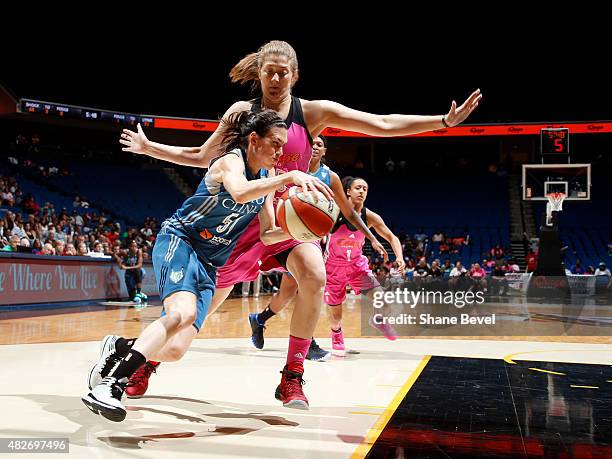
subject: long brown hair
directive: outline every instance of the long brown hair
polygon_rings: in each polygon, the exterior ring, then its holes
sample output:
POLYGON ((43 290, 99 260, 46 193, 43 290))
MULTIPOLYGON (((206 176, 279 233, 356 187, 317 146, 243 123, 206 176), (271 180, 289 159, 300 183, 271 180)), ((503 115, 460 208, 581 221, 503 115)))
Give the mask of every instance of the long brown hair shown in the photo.
POLYGON ((260 47, 257 52, 249 54, 240 60, 231 70, 229 74, 232 82, 237 83, 244 84, 252 82, 253 91, 260 87, 260 79, 259 74, 265 58, 271 55, 279 55, 284 56, 288 59, 291 70, 294 75, 293 82, 294 85, 298 78, 298 62, 296 52, 290 44, 284 41, 273 40, 260 47))
POLYGON ((267 109, 257 112, 245 111, 234 113, 226 120, 222 120, 221 136, 222 134, 221 148, 226 152, 238 147, 247 150, 248 138, 251 132, 256 132, 260 137, 264 137, 273 127, 279 127, 287 129, 285 122, 274 110, 267 109))

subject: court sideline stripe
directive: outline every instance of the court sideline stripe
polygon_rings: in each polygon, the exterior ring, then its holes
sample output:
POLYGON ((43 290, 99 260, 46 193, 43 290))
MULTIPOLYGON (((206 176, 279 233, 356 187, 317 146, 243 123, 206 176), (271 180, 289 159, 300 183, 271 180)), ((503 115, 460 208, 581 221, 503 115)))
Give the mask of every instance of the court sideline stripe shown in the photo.
POLYGON ((360 459, 366 456, 388 423, 394 413, 408 392, 412 387, 420 375, 431 358, 431 356, 424 356, 420 363, 404 384, 384 411, 368 431, 364 440, 357 448, 351 456, 351 459, 360 459))

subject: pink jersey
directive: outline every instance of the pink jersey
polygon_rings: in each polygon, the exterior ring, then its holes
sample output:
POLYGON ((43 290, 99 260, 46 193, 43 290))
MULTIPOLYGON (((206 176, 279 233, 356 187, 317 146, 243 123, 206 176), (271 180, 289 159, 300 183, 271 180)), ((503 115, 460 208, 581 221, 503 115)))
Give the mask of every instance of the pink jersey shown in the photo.
MULTIPOLYGON (((357 294, 368 291, 380 285, 369 268, 368 259, 363 255, 362 251, 365 241, 365 235, 350 224, 341 214, 328 242, 325 255, 326 259, 326 282, 324 294, 324 302, 331 306, 339 305, 344 302, 346 295, 346 286, 350 285, 357 294)), ((360 216, 367 226, 366 209, 363 208, 360 216)))
MULTIPOLYGON (((250 224, 246 231, 241 235, 226 264, 217 270, 217 279, 216 286, 221 289, 239 282, 256 280, 260 270, 267 270, 282 267, 275 259, 274 255, 279 254, 302 243, 292 239, 268 246, 263 245, 259 237, 259 219, 255 218, 250 224)), ((312 153, 312 141, 305 122, 299 98, 292 96, 291 108, 285 121, 288 127, 288 141, 283 147, 283 152, 278 161, 276 168, 277 174, 285 173, 296 169, 307 173, 312 153)), ((252 105, 251 111, 261 110, 260 99, 256 99, 252 105)), ((287 189, 284 185, 276 193, 275 204, 282 193, 287 189)))
MULTIPOLYGON (((365 235, 359 231, 348 222, 342 214, 341 214, 335 227, 331 234, 327 244, 326 255, 326 262, 336 265, 351 265, 361 260, 363 256, 362 251, 365 241, 365 235)), ((366 223, 366 209, 363 207, 361 217, 366 223)))

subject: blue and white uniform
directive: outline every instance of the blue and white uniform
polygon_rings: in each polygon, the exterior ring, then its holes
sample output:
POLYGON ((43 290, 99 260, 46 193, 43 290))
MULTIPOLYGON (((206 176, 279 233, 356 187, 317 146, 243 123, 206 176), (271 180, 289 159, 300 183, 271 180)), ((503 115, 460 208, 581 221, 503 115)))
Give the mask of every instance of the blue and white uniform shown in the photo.
MULTIPOLYGON (((155 243, 152 257, 161 300, 178 291, 189 291, 197 296, 197 317, 194 325, 199 332, 207 313, 215 288, 216 269, 225 264, 237 242, 238 238, 263 207, 265 196, 244 204, 237 204, 222 183, 217 182, 207 173, 203 178, 194 195, 187 199, 172 216, 164 221, 155 243)), ((226 153, 240 156, 245 163, 245 175, 248 181, 268 176, 265 169, 260 170, 257 176, 252 176, 246 165, 246 154, 238 148, 226 153)))
POLYGON ((322 164, 320 168, 315 172, 309 174, 317 178, 324 183, 329 187, 331 186, 331 171, 329 167, 325 165, 322 164))

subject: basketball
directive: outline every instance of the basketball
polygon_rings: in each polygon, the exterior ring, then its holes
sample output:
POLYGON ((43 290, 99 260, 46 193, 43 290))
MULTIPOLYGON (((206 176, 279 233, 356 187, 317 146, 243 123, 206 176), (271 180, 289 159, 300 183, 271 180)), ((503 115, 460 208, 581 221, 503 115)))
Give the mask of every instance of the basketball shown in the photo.
POLYGON ((334 200, 327 200, 323 194, 319 191, 307 192, 303 192, 297 187, 292 187, 283 193, 277 209, 277 219, 281 228, 288 233, 295 239, 304 242, 310 242, 318 240, 330 232, 334 225, 339 215, 339 209, 334 200), (318 199, 315 202, 315 193, 318 199))

